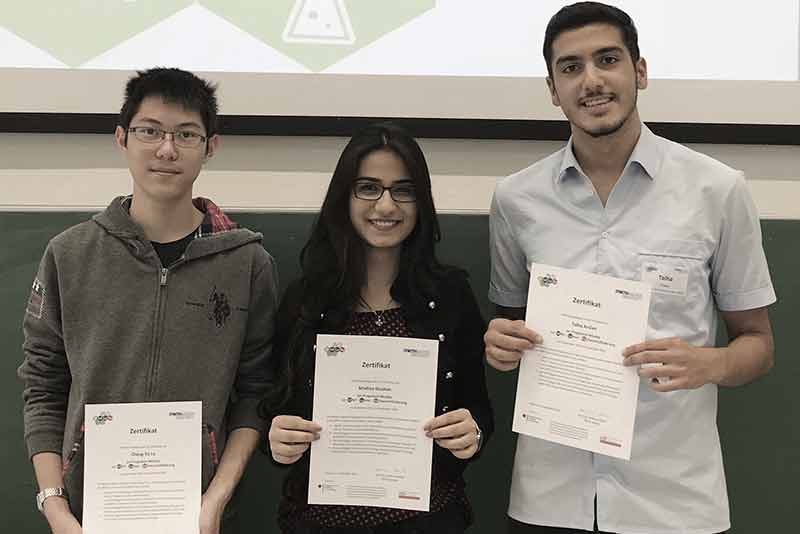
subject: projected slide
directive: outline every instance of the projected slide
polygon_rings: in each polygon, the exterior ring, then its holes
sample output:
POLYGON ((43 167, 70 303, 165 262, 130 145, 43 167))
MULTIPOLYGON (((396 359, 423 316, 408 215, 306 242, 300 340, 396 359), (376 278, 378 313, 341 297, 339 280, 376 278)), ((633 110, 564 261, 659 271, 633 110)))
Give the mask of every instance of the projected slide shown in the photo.
MULTIPOLYGON (((13 1, 0 14, 0 68, 134 69, 169 64, 199 71, 436 76, 539 77, 547 75, 540 52, 546 20, 566 2, 544 0, 118 0, 13 1)), ((641 52, 649 61, 651 78, 682 79, 796 81, 800 78, 800 0, 770 0, 766 2, 733 2, 729 0, 632 0, 614 2, 630 13, 639 27, 641 52)))

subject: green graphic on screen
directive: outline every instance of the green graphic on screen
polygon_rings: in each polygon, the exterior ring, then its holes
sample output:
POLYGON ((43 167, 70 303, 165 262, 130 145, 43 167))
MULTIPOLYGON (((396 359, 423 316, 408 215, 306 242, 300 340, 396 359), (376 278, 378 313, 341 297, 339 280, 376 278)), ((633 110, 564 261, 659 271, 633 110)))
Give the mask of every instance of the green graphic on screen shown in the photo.
POLYGON ((201 4, 250 34, 314 71, 320 71, 326 68, 435 7, 435 0, 378 1, 374 0, 271 0, 267 2, 231 2, 227 0, 201 0, 201 4))
MULTIPOLYGON (((435 7, 436 0, 259 0, 241 1, 219 0, 104 0, 52 1, 30 0, 0 14, 0 25, 69 66, 77 67, 156 25, 192 5, 199 5, 314 72, 323 70, 435 7)), ((186 37, 189 41, 208 37, 185 28, 186 37)))
POLYGON ((15 3, 14 7, 0 12, 0 25, 61 61, 69 66, 77 66, 97 56, 193 4, 193 0, 82 0, 76 1, 29 0, 15 3))

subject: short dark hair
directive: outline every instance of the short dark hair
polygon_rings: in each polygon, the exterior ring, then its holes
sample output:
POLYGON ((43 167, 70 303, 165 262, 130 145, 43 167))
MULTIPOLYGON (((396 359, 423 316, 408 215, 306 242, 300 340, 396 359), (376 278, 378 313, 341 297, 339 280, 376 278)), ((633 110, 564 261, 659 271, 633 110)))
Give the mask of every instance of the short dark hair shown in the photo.
POLYGON ((145 71, 137 71, 136 75, 130 78, 126 84, 124 101, 119 115, 118 124, 126 131, 144 99, 151 96, 160 96, 167 103, 180 104, 184 109, 200 113, 206 132, 206 136, 210 137, 216 133, 217 125, 218 102, 216 96, 216 86, 190 72, 175 68, 156 67, 145 71))
POLYGON ((543 54, 547 65, 548 75, 552 77, 553 43, 558 36, 563 32, 580 28, 591 24, 602 23, 614 26, 621 32, 624 43, 634 64, 641 58, 638 43, 638 32, 630 16, 619 8, 609 5, 597 2, 586 1, 573 4, 562 8, 551 18, 546 28, 543 47, 543 54))

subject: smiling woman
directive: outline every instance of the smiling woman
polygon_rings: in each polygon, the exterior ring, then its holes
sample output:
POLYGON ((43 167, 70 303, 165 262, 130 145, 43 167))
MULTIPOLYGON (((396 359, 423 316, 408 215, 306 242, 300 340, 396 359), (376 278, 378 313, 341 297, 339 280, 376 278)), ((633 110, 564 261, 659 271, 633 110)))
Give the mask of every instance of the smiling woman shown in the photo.
MULTIPOLYGON (((285 482, 278 520, 282 532, 320 533, 331 527, 344 534, 362 532, 364 527, 390 527, 399 533, 461 534, 471 521, 471 509, 465 493, 462 472, 491 433, 494 424, 483 371, 483 320, 463 270, 440 264, 434 251, 440 235, 427 164, 418 143, 403 130, 389 123, 370 127, 352 137, 340 156, 319 215, 301 254, 301 276, 289 286, 277 314, 273 375, 278 377, 262 403, 263 415, 272 422, 268 440, 274 461, 294 465, 285 482), (435 440, 429 512, 373 506, 321 506, 308 503, 309 445, 319 437, 324 421, 314 421, 313 403, 315 382, 326 378, 314 373, 317 333, 426 338, 439 343, 435 416, 423 424, 427 437, 435 440)), ((356 443, 346 452, 350 462, 364 444, 356 443)), ((374 437, 363 434, 364 443, 374 443, 374 437)))
POLYGON ((373 151, 363 158, 359 167, 358 180, 353 183, 353 195, 350 200, 350 216, 354 229, 371 250, 370 254, 378 253, 375 249, 386 249, 385 253, 397 255, 403 242, 415 228, 417 213, 413 182, 408 178, 408 172, 404 163, 396 153, 387 149, 373 151))

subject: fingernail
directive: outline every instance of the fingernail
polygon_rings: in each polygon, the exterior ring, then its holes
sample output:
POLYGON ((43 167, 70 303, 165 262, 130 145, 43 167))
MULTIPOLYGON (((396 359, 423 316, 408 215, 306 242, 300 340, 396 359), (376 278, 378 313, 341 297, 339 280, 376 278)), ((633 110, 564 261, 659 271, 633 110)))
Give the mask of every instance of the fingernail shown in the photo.
POLYGON ((539 335, 538 334, 535 338, 535 343, 540 344, 543 342, 543 338, 539 335))

